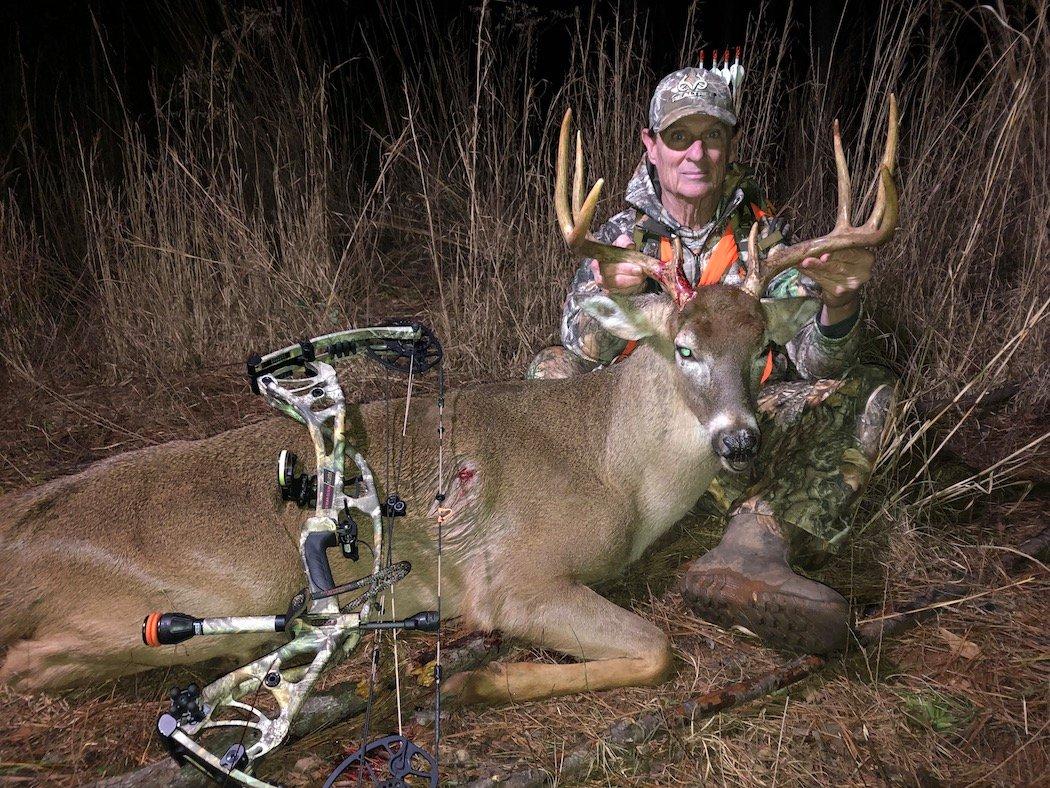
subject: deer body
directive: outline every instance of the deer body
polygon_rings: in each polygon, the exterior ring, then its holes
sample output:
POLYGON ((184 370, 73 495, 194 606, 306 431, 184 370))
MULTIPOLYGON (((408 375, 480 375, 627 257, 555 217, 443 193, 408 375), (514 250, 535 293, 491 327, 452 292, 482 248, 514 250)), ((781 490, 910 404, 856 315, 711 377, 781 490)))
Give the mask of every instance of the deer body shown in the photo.
MULTIPOLYGON (((600 643, 606 637, 613 652, 648 653, 661 676, 669 662, 666 637, 656 628, 598 596, 584 585, 616 576, 691 507, 719 468, 707 425, 700 423, 675 380, 675 361, 655 346, 645 346, 625 363, 591 375, 566 380, 505 383, 455 391, 446 397, 446 478, 440 486, 436 477, 437 410, 434 401, 419 397, 412 400, 398 491, 409 504, 409 515, 395 521, 394 558, 412 561, 413 573, 395 587, 395 608, 402 616, 434 606, 436 562, 434 491, 444 488, 451 513, 444 530, 443 603, 444 615, 588 658, 603 659, 600 643), (597 625, 603 633, 579 637, 597 625)), ((147 648, 139 639, 139 621, 152 608, 176 609, 201 616, 279 613, 304 581, 296 546, 304 513, 274 494, 273 461, 284 446, 309 456, 307 431, 288 419, 276 418, 203 440, 162 444, 103 461, 79 474, 5 497, 0 508, 0 560, 5 568, 0 593, 0 638, 7 651, 0 678, 22 688, 57 687, 229 654, 231 638, 197 638, 172 648, 147 648)), ((402 402, 373 402, 348 415, 350 441, 364 453, 382 485, 389 438, 398 440, 402 402)), ((338 583, 368 572, 366 568, 332 556, 338 583)), ((619 673, 615 684, 632 683, 638 672, 619 673)), ((748 401, 736 402, 739 417, 750 418, 748 401)), ((265 638, 244 637, 245 650, 259 646, 265 638)), ((745 295, 725 289, 724 297, 743 301, 745 295)))

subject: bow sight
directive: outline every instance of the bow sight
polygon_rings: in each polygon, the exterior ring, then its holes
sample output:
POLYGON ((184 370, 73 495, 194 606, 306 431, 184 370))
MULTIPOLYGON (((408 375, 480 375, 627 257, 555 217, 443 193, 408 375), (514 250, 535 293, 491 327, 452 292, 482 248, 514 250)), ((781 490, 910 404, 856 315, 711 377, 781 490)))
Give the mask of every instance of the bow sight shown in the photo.
MULTIPOLYGON (((292 722, 322 672, 348 655, 359 643, 362 631, 394 629, 439 631, 440 611, 424 611, 397 621, 372 620, 380 607, 379 596, 411 571, 409 562, 390 563, 390 544, 384 544, 384 519, 405 514, 406 503, 393 492, 381 505, 373 474, 364 457, 344 440, 345 399, 330 361, 363 353, 386 368, 411 375, 425 372, 442 361, 442 347, 430 330, 416 323, 397 321, 387 325, 338 332, 303 341, 264 356, 253 354, 246 364, 251 387, 273 407, 306 426, 315 446, 317 474, 305 474, 295 454, 281 451, 278 462, 278 486, 282 499, 315 509, 302 525, 299 546, 306 583, 283 614, 200 618, 182 613, 150 613, 142 623, 142 639, 148 646, 171 646, 193 637, 253 633, 289 633, 292 639, 273 651, 199 689, 195 684, 171 690, 171 708, 156 723, 165 746, 178 763, 190 764, 221 783, 266 788, 269 784, 250 775, 255 762, 286 740, 292 722), (358 561, 358 526, 351 513, 359 512, 371 522, 371 527, 372 574, 339 586, 335 585, 327 551, 339 544, 345 558, 358 561), (344 456, 348 449, 358 472, 350 479, 344 478, 344 456), (255 702, 261 691, 272 696, 266 712, 255 702), (360 592, 347 601, 345 594, 360 592)), ((378 753, 388 754, 387 776, 380 776, 373 761, 368 762, 369 781, 397 787, 409 776, 437 785, 437 760, 411 742, 395 734, 363 745, 340 766, 341 771, 378 753)))

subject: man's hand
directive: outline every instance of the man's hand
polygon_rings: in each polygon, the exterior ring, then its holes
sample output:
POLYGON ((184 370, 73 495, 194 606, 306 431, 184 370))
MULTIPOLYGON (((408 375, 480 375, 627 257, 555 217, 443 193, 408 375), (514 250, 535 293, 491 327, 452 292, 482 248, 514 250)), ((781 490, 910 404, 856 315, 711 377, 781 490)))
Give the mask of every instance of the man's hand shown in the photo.
POLYGON ((800 265, 801 270, 820 285, 823 291, 822 299, 825 307, 821 316, 821 322, 825 325, 830 325, 852 316, 859 307, 859 288, 870 279, 872 266, 875 258, 874 253, 869 250, 861 248, 849 248, 829 253, 825 253, 818 258, 812 257, 805 258, 800 265))
MULTIPOLYGON (((644 288, 647 275, 639 265, 630 262, 612 263, 601 263, 596 260, 592 260, 590 266, 593 273, 595 282, 611 294, 628 295, 634 295, 640 293, 644 288)), ((618 247, 627 248, 633 245, 633 239, 628 234, 621 234, 612 244, 618 247)))

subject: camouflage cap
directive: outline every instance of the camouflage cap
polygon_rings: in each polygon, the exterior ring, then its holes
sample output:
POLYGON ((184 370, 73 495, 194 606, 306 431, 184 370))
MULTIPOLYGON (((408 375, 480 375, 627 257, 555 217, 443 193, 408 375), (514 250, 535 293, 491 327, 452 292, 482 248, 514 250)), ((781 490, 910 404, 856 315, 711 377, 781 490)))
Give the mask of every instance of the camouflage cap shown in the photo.
POLYGON ((656 132, 661 131, 680 118, 694 114, 701 114, 714 117, 732 126, 737 123, 733 102, 728 85, 724 79, 716 73, 702 68, 690 67, 668 74, 659 83, 652 97, 649 110, 649 128, 656 132))

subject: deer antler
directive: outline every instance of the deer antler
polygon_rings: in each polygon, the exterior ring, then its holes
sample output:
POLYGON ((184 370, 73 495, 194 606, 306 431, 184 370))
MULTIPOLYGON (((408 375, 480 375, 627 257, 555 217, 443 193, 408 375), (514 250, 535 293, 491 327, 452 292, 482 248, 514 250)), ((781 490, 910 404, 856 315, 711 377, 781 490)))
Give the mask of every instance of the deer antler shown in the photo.
POLYGON ((695 298, 696 291, 685 275, 681 265, 681 253, 676 254, 675 260, 666 263, 635 250, 622 248, 597 241, 588 234, 605 179, 598 179, 584 198, 584 167, 581 135, 577 131, 575 160, 571 204, 568 189, 569 152, 572 112, 570 108, 565 114, 561 126, 559 141, 555 189, 555 208, 561 230, 568 246, 575 254, 608 263, 630 262, 639 265, 648 276, 658 281, 680 309, 695 298))
POLYGON ((749 241, 749 270, 743 288, 757 297, 761 297, 770 280, 781 272, 794 266, 807 257, 817 257, 828 252, 849 248, 880 246, 890 239, 897 225, 898 215, 898 195, 893 175, 895 167, 898 129, 898 116, 895 96, 890 93, 885 148, 879 171, 879 185, 874 208, 864 225, 851 225, 851 184, 849 170, 842 147, 838 119, 834 123, 834 145, 838 187, 838 206, 836 224, 831 232, 821 237, 801 241, 778 251, 761 261, 756 252, 757 224, 753 227, 749 241))

